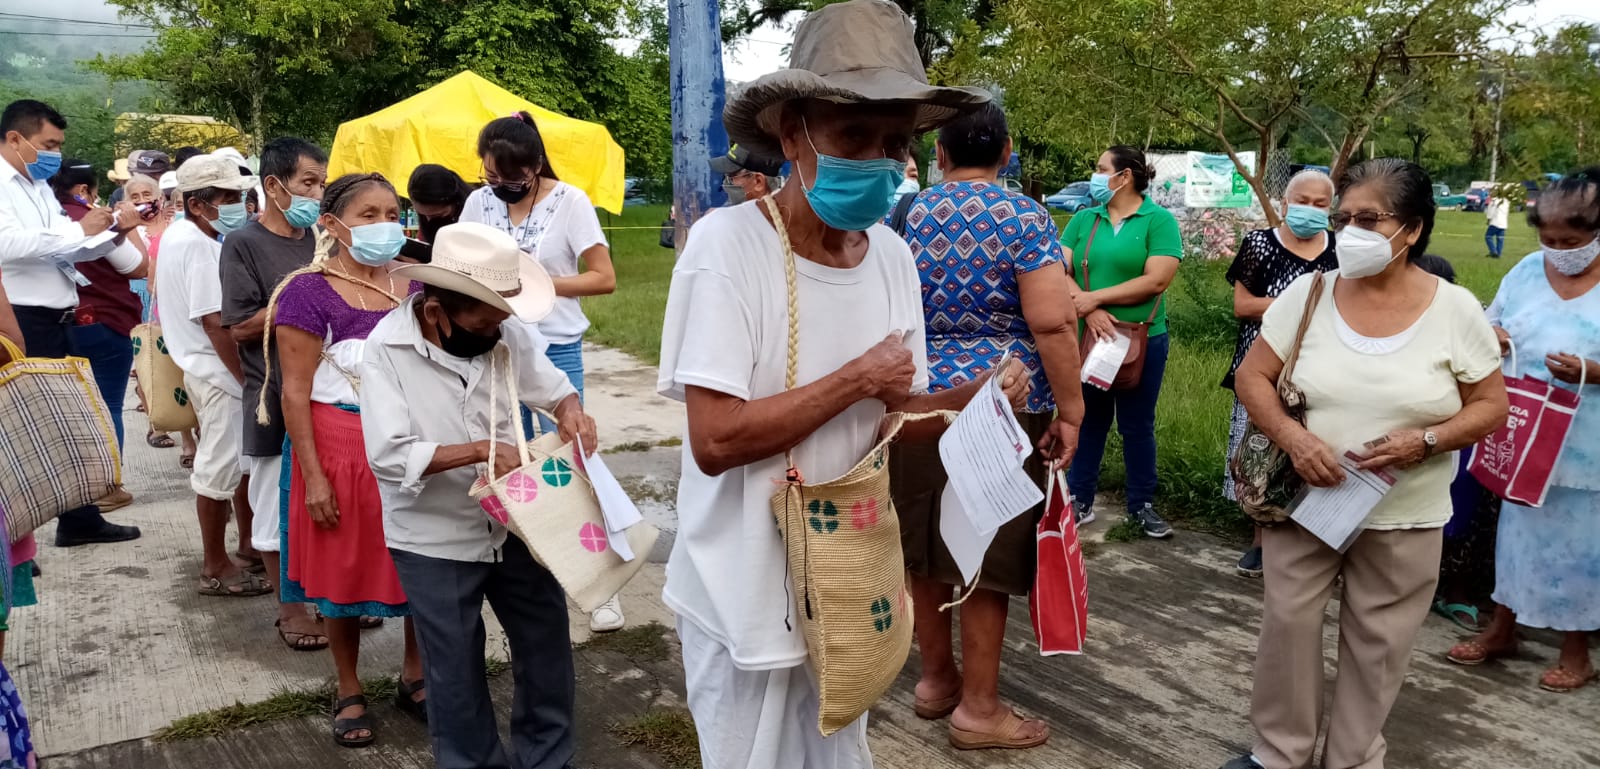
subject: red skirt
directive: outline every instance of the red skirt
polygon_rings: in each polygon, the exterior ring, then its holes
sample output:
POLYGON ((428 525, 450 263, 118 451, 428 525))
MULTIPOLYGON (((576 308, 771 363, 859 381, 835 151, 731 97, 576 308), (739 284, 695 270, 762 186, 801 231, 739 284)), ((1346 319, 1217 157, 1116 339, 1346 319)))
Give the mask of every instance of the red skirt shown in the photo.
POLYGON ((396 608, 404 607, 407 600, 385 542, 381 497, 366 457, 359 414, 317 402, 311 405, 312 428, 319 460, 335 496, 339 518, 338 526, 330 529, 316 525, 305 506, 305 483, 297 457, 291 448, 291 478, 286 520, 287 546, 284 556, 288 578, 329 616, 339 616, 345 612, 329 611, 327 604, 351 607, 354 616, 377 613, 358 610, 377 603, 396 608))

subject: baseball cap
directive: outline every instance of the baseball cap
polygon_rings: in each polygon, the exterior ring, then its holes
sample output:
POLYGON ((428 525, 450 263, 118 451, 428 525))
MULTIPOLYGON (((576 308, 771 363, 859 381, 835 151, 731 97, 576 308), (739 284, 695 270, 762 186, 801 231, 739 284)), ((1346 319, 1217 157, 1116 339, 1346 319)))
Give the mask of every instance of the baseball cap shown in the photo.
POLYGON ((142 150, 131 153, 128 163, 128 167, 133 174, 139 174, 158 178, 171 169, 170 158, 163 152, 152 150, 142 150))
POLYGON ((258 180, 252 175, 246 175, 236 160, 216 153, 192 157, 178 169, 176 179, 179 191, 186 193, 207 188, 244 191, 256 186, 258 180))
POLYGON ((747 148, 734 144, 726 155, 711 159, 710 164, 713 171, 720 174, 729 175, 744 171, 748 171, 767 176, 780 176, 784 159, 753 154, 747 148))
POLYGON ((169 192, 177 187, 177 183, 176 172, 169 171, 159 176, 158 184, 160 191, 164 193, 169 192))

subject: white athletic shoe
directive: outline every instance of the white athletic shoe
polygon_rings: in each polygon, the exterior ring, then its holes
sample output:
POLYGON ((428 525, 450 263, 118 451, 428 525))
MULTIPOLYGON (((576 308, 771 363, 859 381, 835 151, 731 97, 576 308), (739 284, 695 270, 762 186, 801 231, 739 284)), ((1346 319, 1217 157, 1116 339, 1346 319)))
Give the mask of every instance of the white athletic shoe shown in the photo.
POLYGON ((614 595, 590 614, 590 628, 592 632, 599 633, 615 632, 622 629, 625 625, 625 619, 619 596, 614 595))

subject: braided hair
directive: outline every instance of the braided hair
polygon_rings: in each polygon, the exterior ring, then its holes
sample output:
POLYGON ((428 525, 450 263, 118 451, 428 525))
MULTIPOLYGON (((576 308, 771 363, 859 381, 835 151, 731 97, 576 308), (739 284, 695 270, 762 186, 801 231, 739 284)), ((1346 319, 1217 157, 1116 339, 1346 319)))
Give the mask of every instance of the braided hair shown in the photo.
MULTIPOLYGON (((340 242, 325 227, 315 227, 316 238, 313 262, 306 267, 295 270, 284 277, 273 290, 267 306, 266 323, 263 334, 264 380, 270 379, 272 367, 271 341, 276 323, 279 298, 287 285, 300 276, 310 274, 328 275, 335 245, 340 242)), ((321 203, 321 213, 336 216, 343 213, 356 198, 358 193, 370 185, 378 185, 397 196, 394 186, 380 173, 345 174, 326 186, 321 203)), ((266 425, 270 422, 266 401, 268 388, 263 386, 256 408, 257 424, 266 425)), ((381 293, 398 303, 400 299, 382 288, 339 272, 341 278, 381 293)), ((358 385, 358 381, 352 378, 352 384, 358 385)))

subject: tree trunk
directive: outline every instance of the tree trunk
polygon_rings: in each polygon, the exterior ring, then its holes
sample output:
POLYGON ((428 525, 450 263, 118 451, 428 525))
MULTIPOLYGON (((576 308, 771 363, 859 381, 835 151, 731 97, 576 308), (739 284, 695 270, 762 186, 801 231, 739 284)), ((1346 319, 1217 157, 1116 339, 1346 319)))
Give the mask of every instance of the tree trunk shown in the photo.
POLYGON ((1343 176, 1350 162, 1350 158, 1358 151, 1368 132, 1369 128, 1364 124, 1358 124, 1347 131, 1330 168, 1330 174, 1336 182, 1343 176))

